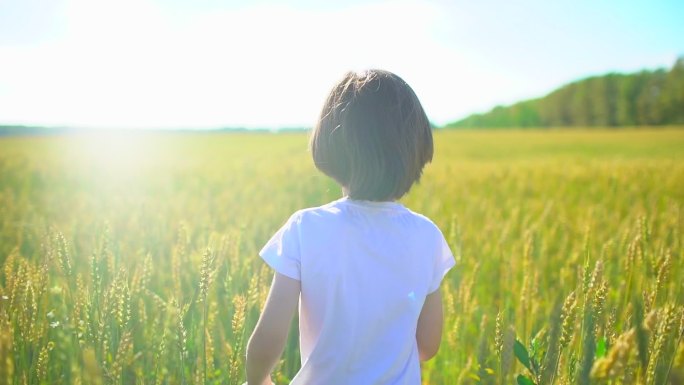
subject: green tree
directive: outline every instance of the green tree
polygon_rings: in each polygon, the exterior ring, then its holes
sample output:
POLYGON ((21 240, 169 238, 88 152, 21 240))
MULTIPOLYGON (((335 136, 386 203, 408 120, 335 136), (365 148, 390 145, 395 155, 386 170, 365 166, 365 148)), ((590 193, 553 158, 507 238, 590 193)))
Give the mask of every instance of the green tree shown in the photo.
POLYGON ((660 69, 652 71, 646 70, 631 74, 622 74, 610 73, 603 76, 590 77, 561 87, 541 98, 522 101, 509 106, 498 106, 486 113, 473 115, 447 126, 458 127, 527 127, 582 126, 615 126, 684 124, 684 57, 678 59, 670 70, 660 69))

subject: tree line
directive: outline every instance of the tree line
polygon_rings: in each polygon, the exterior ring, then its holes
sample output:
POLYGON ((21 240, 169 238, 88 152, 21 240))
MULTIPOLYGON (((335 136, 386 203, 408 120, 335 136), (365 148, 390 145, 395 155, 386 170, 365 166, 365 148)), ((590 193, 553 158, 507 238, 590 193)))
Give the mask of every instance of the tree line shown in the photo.
POLYGON ((489 128, 514 127, 602 126, 627 126, 684 124, 684 56, 669 69, 646 70, 630 74, 611 73, 601 76, 591 77, 565 85, 543 97, 519 102, 509 106, 498 106, 486 113, 474 114, 456 122, 447 125, 447 127, 466 127, 489 128))

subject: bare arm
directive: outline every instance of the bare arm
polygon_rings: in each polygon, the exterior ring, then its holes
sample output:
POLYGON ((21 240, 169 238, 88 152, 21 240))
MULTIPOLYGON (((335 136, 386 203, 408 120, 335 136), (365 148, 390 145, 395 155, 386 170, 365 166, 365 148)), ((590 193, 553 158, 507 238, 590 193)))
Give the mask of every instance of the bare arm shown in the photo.
POLYGON ((442 335, 443 321, 443 317, 442 300, 440 290, 438 289, 427 296, 424 303, 419 317, 416 334, 416 338, 418 347, 420 361, 427 361, 436 355, 439 349, 442 335))
POLYGON ((301 287, 299 281, 276 273, 273 280, 267 300, 262 313, 247 346, 247 384, 253 385, 271 384, 269 375, 283 351, 292 319, 297 306, 301 287))

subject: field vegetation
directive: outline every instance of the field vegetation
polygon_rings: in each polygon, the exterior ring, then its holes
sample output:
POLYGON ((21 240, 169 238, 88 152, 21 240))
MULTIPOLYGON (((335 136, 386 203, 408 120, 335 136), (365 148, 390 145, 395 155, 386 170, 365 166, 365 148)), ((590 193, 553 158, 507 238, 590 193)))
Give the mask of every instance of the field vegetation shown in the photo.
MULTIPOLYGON (((257 257, 257 251, 294 210, 338 199, 341 189, 313 168, 304 133, 277 134, 115 134, 71 135, 0 138, 0 384, 241 384, 244 380, 244 348, 266 296, 273 272, 257 257)), ((442 131, 435 134, 436 155, 419 184, 401 202, 433 219, 443 231, 459 263, 444 281, 445 331, 440 353, 422 366, 425 384, 626 384, 659 385, 684 383, 684 261, 684 129, 529 131, 442 131)), ((287 383, 299 367, 296 326, 273 379, 279 384, 287 383)))

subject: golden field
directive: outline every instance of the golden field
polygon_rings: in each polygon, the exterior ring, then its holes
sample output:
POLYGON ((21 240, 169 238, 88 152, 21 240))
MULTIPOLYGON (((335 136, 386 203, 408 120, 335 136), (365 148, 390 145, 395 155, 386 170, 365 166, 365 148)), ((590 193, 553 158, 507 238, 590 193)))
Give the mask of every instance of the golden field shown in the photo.
MULTIPOLYGON (((272 273, 258 257, 256 252, 293 211, 338 199, 341 189, 313 168, 305 133, 142 133, 0 137, 0 384, 241 384, 244 380, 244 347, 268 290, 272 273)), ((443 283, 445 329, 440 354, 422 366, 425 384, 684 384, 684 262, 684 130, 677 128, 625 130, 436 131, 434 159, 420 182, 402 201, 407 207, 431 217, 444 233, 459 263, 443 283)), ((299 367, 295 324, 274 381, 286 384, 299 367)))

